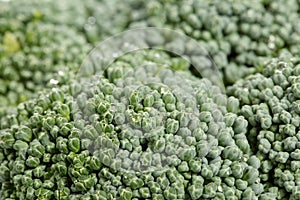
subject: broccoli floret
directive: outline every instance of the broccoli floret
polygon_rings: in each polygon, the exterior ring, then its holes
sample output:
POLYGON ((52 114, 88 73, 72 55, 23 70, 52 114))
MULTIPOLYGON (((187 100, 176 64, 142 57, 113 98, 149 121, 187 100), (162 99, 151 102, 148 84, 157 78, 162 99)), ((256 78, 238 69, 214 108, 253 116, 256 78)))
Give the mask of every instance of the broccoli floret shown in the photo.
POLYGON ((252 150, 259 159, 260 165, 256 167, 260 172, 262 183, 266 185, 262 198, 269 195, 269 188, 276 188, 276 192, 275 196, 278 197, 280 192, 284 192, 285 196, 289 196, 293 199, 297 199, 299 196, 297 188, 299 185, 297 178, 297 174, 299 170, 299 151, 298 130, 300 119, 298 106, 299 102, 299 85, 300 81, 299 76, 299 60, 294 58, 281 58, 272 60, 264 66, 262 72, 251 75, 244 79, 240 80, 235 84, 228 88, 228 94, 234 96, 240 100, 241 108, 239 114, 245 117, 249 123, 249 133, 246 135, 251 145, 252 150))
POLYGON ((234 2, 230 0, 220 2, 219 0, 208 1, 204 0, 184 1, 157 0, 155 1, 141 3, 140 1, 136 1, 138 9, 133 8, 131 21, 128 27, 145 27, 150 26, 161 27, 165 27, 177 30, 195 39, 209 51, 217 65, 222 69, 226 84, 231 84, 250 73, 254 73, 254 66, 261 67, 264 60, 268 59, 274 56, 278 56, 282 50, 287 50, 298 56, 299 49, 299 24, 298 9, 299 5, 296 0, 289 1, 289 3, 285 3, 281 0, 275 1, 261 1, 257 0, 249 2, 248 1, 234 2))
POLYGON ((26 2, 12 1, 7 3, 1 2, 0 15, 0 72, 0 116, 4 115, 9 109, 4 108, 7 106, 15 106, 19 103, 34 97, 38 92, 47 86, 63 84, 68 80, 69 72, 78 69, 83 59, 91 48, 86 39, 85 34, 76 28, 80 23, 84 24, 84 15, 77 23, 73 16, 81 16, 80 8, 73 3, 65 3, 57 1, 53 2, 43 1, 26 2), (63 4, 65 5, 58 5, 55 3, 63 4))
POLYGON ((250 193, 256 198, 261 192, 261 184, 256 163, 258 159, 244 146, 249 146, 246 139, 241 146, 240 142, 246 137, 247 123, 243 117, 239 117, 235 114, 227 115, 227 101, 233 107, 234 97, 229 101, 217 86, 212 85, 208 80, 195 78, 190 71, 174 71, 172 66, 174 58, 165 53, 157 51, 153 55, 149 50, 130 53, 119 58, 108 67, 105 73, 91 77, 87 83, 85 79, 80 83, 75 82, 41 93, 38 97, 19 105, 17 114, 3 118, 0 142, 1 162, 1 195, 5 198, 33 198, 56 199, 87 198, 112 199, 139 199, 143 198, 166 199, 232 198, 237 199, 250 193), (164 59, 167 64, 161 64, 164 59), (171 64, 170 68, 165 66, 171 64))
POLYGON ((182 199, 300 199, 299 171, 300 167, 299 135, 300 117, 300 77, 299 59, 292 57, 299 55, 299 2, 292 0, 237 2, 212 0, 176 1, 172 0, 140 1, 94 0, 65 2, 59 1, 23 1, 0 2, 0 199, 182 199), (127 28, 153 26, 176 30, 180 33, 140 29, 125 33, 104 41, 103 46, 108 45, 94 61, 82 63, 83 58, 96 42, 127 29, 127 28), (214 84, 220 82, 215 66, 219 67, 227 85, 225 94, 214 84), (135 49, 149 49, 140 51, 131 51, 135 49), (155 47, 169 51, 165 53, 155 47), (184 33, 191 39, 179 34, 184 33))

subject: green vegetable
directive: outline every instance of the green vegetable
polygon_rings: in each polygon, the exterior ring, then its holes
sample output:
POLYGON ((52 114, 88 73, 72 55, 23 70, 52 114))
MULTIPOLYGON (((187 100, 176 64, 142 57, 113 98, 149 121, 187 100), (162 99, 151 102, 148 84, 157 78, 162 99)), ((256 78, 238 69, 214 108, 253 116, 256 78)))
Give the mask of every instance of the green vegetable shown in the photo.
POLYGON ((259 170, 260 177, 263 179, 264 191, 261 198, 272 195, 278 199, 279 193, 283 193, 283 196, 289 196, 293 199, 297 199, 298 195, 296 188, 298 187, 299 183, 297 179, 299 168, 298 162, 299 158, 298 141, 299 136, 298 129, 300 121, 299 113, 296 108, 299 97, 296 89, 299 82, 299 70, 298 72, 299 59, 291 58, 287 57, 283 58, 274 59, 265 65, 262 72, 251 75, 244 79, 240 80, 235 84, 228 88, 228 94, 234 96, 240 100, 241 108, 239 114, 245 117, 249 122, 249 133, 246 138, 252 145, 250 146, 257 158, 253 158, 248 161, 253 167, 259 170), (243 92, 246 88, 248 94, 247 99, 245 101, 243 92), (277 192, 273 194, 268 190, 275 188, 277 192), (274 178, 270 173, 275 172, 274 178))
MULTIPOLYGON (((146 50, 129 53, 119 58, 109 66, 104 74, 91 77, 87 83, 83 79, 81 89, 74 97, 70 90, 76 82, 42 93, 36 98, 22 104, 16 115, 17 121, 11 124, 8 117, 3 118, 3 133, 2 141, 1 150, 4 154, 1 177, 2 183, 2 193, 5 198, 11 198, 15 195, 49 199, 66 198, 96 198, 110 199, 119 198, 123 199, 146 198, 185 199, 216 198, 229 186, 222 179, 226 177, 240 180, 235 183, 242 192, 260 180, 257 170, 247 163, 249 157, 238 145, 238 139, 234 135, 245 135, 246 122, 243 117, 236 117, 231 124, 224 123, 228 105, 238 101, 232 97, 230 101, 214 86, 206 79, 198 79, 186 70, 176 72, 172 66, 173 57, 161 51, 146 50), (238 178, 234 177, 232 161, 243 166, 238 178), (18 180, 19 175, 21 179, 16 186, 10 180, 18 180), (114 76, 116 71, 123 72, 122 76, 114 76), (162 64, 162 57, 169 66, 162 64), (167 109, 169 105, 174 105, 173 109, 167 109), (150 100, 145 106, 143 100, 150 100), (8 185, 8 189, 3 188, 4 183, 8 185), (141 80, 140 73, 144 74, 141 80), (220 140, 229 142, 218 142, 220 140)), ((259 160, 254 155, 250 158, 255 162, 259 160)))
POLYGON ((225 1, 209 0, 180 1, 168 0, 140 1, 93 0, 65 2, 40 0, 26 1, 15 0, 0 2, 0 199, 122 199, 126 200, 149 199, 249 199, 254 200, 267 199, 300 200, 300 160, 299 139, 300 115, 299 8, 300 4, 297 0, 285 1, 281 0, 225 1), (101 55, 91 62, 82 62, 91 47, 107 37, 117 34, 129 28, 143 28, 148 26, 175 29, 178 34, 167 31, 156 32, 154 28, 133 30, 104 41, 101 55), (218 83, 217 66, 222 73, 226 88, 221 88, 213 84, 218 83), (191 38, 179 37, 182 32, 191 38), (157 49, 167 49, 168 53, 157 49))

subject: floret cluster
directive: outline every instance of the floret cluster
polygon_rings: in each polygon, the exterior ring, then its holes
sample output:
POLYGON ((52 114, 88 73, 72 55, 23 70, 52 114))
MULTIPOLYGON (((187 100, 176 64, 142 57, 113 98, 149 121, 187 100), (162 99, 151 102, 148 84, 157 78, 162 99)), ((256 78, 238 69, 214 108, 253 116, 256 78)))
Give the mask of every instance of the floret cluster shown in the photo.
MULTIPOLYGON (((20 199, 95 200, 136 200, 140 199, 167 200, 185 199, 192 200, 203 199, 226 200, 300 200, 300 61, 299 57, 300 29, 299 1, 267 0, 242 1, 234 0, 199 0, 187 1, 164 0, 142 1, 135 0, 121 1, 114 0, 60 1, 35 0, 31 1, 10 0, 0 3, 0 200, 20 199), (106 38, 131 28, 138 28, 130 40, 121 42, 120 50, 131 45, 129 52, 109 55, 117 48, 106 38), (181 38, 174 38, 170 31, 152 35, 142 34, 164 29, 177 31, 175 35, 185 35, 202 48, 196 48, 181 38), (113 59, 109 62, 101 63, 101 55, 108 55, 113 59), (94 48, 102 53, 94 60, 89 59, 98 52, 90 51, 94 48), (150 26, 160 27, 149 32, 140 31, 150 26), (97 45, 99 41, 107 41, 105 48, 97 45), (217 85, 215 80, 224 82, 217 85)), ((115 36, 111 41, 120 42, 115 36)))

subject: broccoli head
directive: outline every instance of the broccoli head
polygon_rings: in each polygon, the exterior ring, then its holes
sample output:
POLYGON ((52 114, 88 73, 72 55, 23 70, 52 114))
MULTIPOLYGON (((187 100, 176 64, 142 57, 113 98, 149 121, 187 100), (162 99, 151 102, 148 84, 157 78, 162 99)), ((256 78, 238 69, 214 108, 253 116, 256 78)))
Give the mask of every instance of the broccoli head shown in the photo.
POLYGON ((264 199, 270 196, 274 198, 283 199, 290 197, 289 199, 300 199, 299 184, 299 144, 300 102, 300 78, 299 80, 300 70, 299 59, 293 58, 281 58, 273 59, 265 65, 261 72, 251 75, 228 88, 228 93, 239 99, 241 107, 239 112, 241 116, 245 117, 249 123, 247 137, 251 145, 252 150, 259 159, 261 164, 259 168, 260 177, 265 187, 264 194, 260 197, 264 199))
POLYGON ((146 50, 129 53, 117 59, 102 73, 80 83, 74 81, 66 85, 41 93, 38 97, 19 105, 17 113, 3 118, 0 142, 1 196, 5 198, 14 198, 31 199, 35 198, 52 199, 178 199, 257 199, 263 189, 258 170, 260 166, 259 159, 253 154, 246 135, 248 122, 242 116, 238 116, 239 100, 233 97, 227 98, 218 87, 211 84, 209 80, 196 78, 187 70, 174 71, 174 64, 179 60, 159 51, 146 50))

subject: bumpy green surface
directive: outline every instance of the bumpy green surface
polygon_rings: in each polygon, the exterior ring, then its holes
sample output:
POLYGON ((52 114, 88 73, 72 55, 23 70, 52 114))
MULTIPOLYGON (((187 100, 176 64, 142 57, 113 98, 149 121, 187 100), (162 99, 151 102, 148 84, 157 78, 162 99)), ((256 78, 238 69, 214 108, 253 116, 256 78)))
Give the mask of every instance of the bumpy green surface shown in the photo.
MULTIPOLYGON (((29 73, 17 73, 16 77, 2 78, 5 86, 4 91, 8 90, 8 95, 3 92, 1 96, 9 96, 2 101, 4 105, 19 103, 32 96, 33 91, 39 91, 62 67, 56 66, 59 62, 65 65, 79 65, 82 61, 80 56, 75 56, 76 59, 68 59, 77 55, 78 51, 87 54, 89 47, 84 48, 88 42, 94 44, 108 37, 133 27, 141 27, 152 26, 175 29, 197 40, 199 44, 208 50, 215 62, 222 69, 225 83, 231 84, 240 78, 254 71, 255 67, 260 67, 264 60, 274 56, 278 56, 282 50, 289 51, 294 54, 298 54, 300 41, 299 34, 300 29, 299 25, 300 19, 297 13, 299 4, 294 0, 284 3, 280 1, 245 1, 237 2, 229 0, 221 2, 215 1, 198 0, 189 2, 183 1, 171 1, 161 0, 146 2, 133 0, 122 2, 104 0, 100 1, 90 0, 83 2, 78 1, 74 2, 48 1, 42 1, 13 1, 2 3, 0 16, 4 17, 0 20, 2 37, 1 49, 4 54, 24 53, 33 57, 42 57, 42 55, 36 55, 35 51, 41 52, 36 48, 33 53, 31 49, 26 51, 26 46, 31 46, 30 42, 24 41, 26 37, 36 37, 25 35, 27 27, 34 25, 37 32, 45 26, 43 22, 49 25, 54 32, 49 34, 52 38, 42 39, 51 41, 52 45, 47 45, 47 42, 42 42, 36 46, 47 50, 48 59, 40 59, 39 68, 44 70, 45 79, 35 78, 33 82, 28 80, 29 73), (58 50, 64 56, 66 60, 55 55, 58 50), (50 71, 44 66, 50 63, 54 65, 50 71), (9 42, 14 43, 12 50, 6 47, 9 42), (77 42, 82 40, 83 36, 86 42, 77 42), (20 95, 20 90, 24 90, 24 94, 20 95), (69 52, 68 48, 75 49, 69 52)), ((6 70, 8 74, 15 73, 19 68, 10 62, 21 62, 18 57, 5 62, 1 65, 13 65, 13 69, 6 70)), ((29 60, 28 68, 34 68, 33 64, 29 60)), ((42 30, 41 36, 45 35, 42 30)))
POLYGON ((244 118, 227 111, 235 112, 239 108, 238 99, 227 98, 216 86, 212 86, 208 80, 200 80, 194 77, 187 71, 173 71, 175 60, 162 52, 145 51, 125 55, 112 64, 103 75, 92 78, 86 88, 74 83, 41 95, 36 99, 19 105, 17 114, 2 119, 2 129, 0 133, 2 197, 13 198, 67 199, 76 198, 86 199, 90 198, 103 199, 168 199, 231 198, 238 199, 242 197, 252 199, 262 192, 256 162, 257 158, 252 156, 250 146, 246 139, 247 123, 244 118))
POLYGON ((30 3, 15 1, 5 3, 1 1, 0 12, 0 72, 0 109, 8 105, 16 106, 19 103, 25 101, 34 97, 36 93, 51 84, 61 84, 65 82, 66 75, 69 71, 73 71, 80 66, 82 60, 91 48, 87 42, 85 35, 75 28, 85 19, 80 9, 68 4, 65 4, 71 8, 66 8, 61 5, 56 5, 55 2, 34 2, 30 3), (75 14, 83 17, 76 19, 70 17, 75 14), (55 6, 60 6, 61 11, 55 6))
POLYGON ((278 55, 281 50, 288 50, 298 55, 300 39, 299 35, 300 31, 300 19, 297 12, 299 8, 297 1, 293 0, 288 2, 278 1, 240 1, 226 0, 221 2, 217 0, 210 1, 204 0, 185 1, 167 0, 156 0, 154 1, 135 1, 140 3, 137 9, 133 11, 130 27, 141 27, 152 26, 165 27, 183 32, 189 36, 199 41, 210 53, 218 66, 223 70, 226 83, 231 84, 248 73, 253 72, 254 67, 261 64, 261 60, 267 58, 278 55))
POLYGON ((252 146, 253 151, 260 160, 261 164, 259 168, 261 180, 265 185, 265 191, 270 191, 261 196, 261 198, 269 198, 298 199, 300 198, 300 179, 299 145, 300 105, 300 70, 299 59, 292 58, 290 59, 275 59, 266 64, 261 73, 257 73, 237 82, 236 84, 228 88, 228 93, 233 95, 239 99, 242 106, 240 114, 246 118, 250 125, 247 137, 252 146))
MULTIPOLYGON (((121 1, 116 0, 58 1, 28 1, 13 0, 0 3, 0 199, 176 199, 224 199, 267 200, 272 199, 295 200, 300 199, 300 79, 299 54, 300 34, 299 1, 268 0, 240 1, 197 0, 191 1, 164 0, 144 1, 135 0, 121 1), (132 52, 115 60, 102 74, 87 78, 77 77, 76 73, 89 50, 100 41, 130 28, 148 26, 174 29, 189 36, 209 52, 222 73, 226 86, 226 95, 217 87, 189 70, 194 68, 187 61, 174 55, 155 50, 132 52)), ((163 45, 168 45, 185 53, 190 50, 189 44, 182 41, 167 41, 163 45)), ((203 67, 208 63, 206 55, 201 55, 195 59, 203 67)), ((145 39, 155 43, 162 38, 153 36, 145 39)), ((133 35, 131 39, 144 43, 133 35)))
POLYGON ((17 1, 0 2, 0 86, 0 115, 5 112, 4 107, 8 105, 16 106, 18 103, 23 102, 34 97, 37 92, 54 84, 64 84, 68 78, 67 74, 71 72, 76 72, 82 63, 83 60, 92 48, 93 45, 107 37, 120 32, 125 29, 127 23, 126 16, 130 12, 124 8, 119 10, 116 1, 97 1, 91 0, 83 2, 81 1, 48 1, 44 0, 40 1, 17 1), (118 9, 120 16, 112 18, 112 13, 116 13, 118 9), (115 23, 114 27, 110 26, 115 23))

